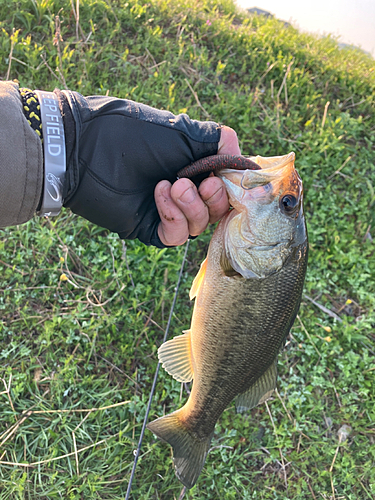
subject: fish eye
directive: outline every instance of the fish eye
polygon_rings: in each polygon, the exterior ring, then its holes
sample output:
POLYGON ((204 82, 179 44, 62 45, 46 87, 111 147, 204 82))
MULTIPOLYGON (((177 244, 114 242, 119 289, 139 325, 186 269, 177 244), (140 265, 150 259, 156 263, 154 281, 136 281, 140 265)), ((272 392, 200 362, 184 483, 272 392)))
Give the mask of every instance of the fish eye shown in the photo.
POLYGON ((296 207, 297 207, 298 202, 297 198, 293 195, 291 194, 287 194, 281 198, 280 205, 280 207, 285 213, 290 214, 294 212, 296 207))

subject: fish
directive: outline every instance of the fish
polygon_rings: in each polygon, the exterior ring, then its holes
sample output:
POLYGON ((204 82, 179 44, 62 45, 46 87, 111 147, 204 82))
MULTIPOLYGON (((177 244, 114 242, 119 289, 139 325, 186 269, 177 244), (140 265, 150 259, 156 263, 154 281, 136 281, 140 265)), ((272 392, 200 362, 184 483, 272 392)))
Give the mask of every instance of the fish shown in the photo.
POLYGON ((155 435, 172 446, 174 467, 178 479, 188 490, 194 486, 204 466, 216 423, 224 410, 234 399, 237 412, 244 413, 268 399, 276 388, 277 374, 277 358, 299 310, 307 266, 308 252, 308 240, 303 208, 303 186, 294 164, 296 155, 292 152, 284 156, 266 157, 257 156, 248 158, 260 168, 252 166, 243 170, 225 168, 215 172, 225 183, 231 208, 217 226, 211 239, 207 255, 191 287, 190 299, 195 300, 190 329, 162 344, 158 350, 159 360, 166 372, 180 382, 193 382, 190 395, 185 405, 172 413, 150 422, 146 427, 155 435))

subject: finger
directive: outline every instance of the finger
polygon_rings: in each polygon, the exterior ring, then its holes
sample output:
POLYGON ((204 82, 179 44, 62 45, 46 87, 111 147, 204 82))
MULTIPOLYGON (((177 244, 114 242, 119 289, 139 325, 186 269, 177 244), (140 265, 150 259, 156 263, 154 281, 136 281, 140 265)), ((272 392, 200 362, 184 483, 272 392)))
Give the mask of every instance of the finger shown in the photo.
POLYGON ((218 146, 218 153, 216 154, 240 155, 241 153, 239 146, 236 132, 231 128, 227 126, 223 126, 221 129, 221 133, 220 140, 218 146))
POLYGON ((158 227, 158 235, 163 244, 170 246, 175 246, 183 244, 188 239, 189 235, 188 221, 181 210, 180 210, 171 197, 171 183, 165 180, 158 183, 154 190, 155 201, 161 221, 158 227))
POLYGON ((226 190, 223 181, 217 177, 208 177, 200 183, 199 191, 199 195, 208 208, 209 214, 209 222, 214 223, 221 219, 226 214, 230 207, 226 190))
POLYGON ((199 195, 196 187, 190 179, 183 178, 176 181, 171 188, 171 196, 180 210, 182 211, 186 218, 188 223, 189 233, 190 235, 195 236, 201 234, 207 227, 209 220, 208 208, 202 200, 199 195))

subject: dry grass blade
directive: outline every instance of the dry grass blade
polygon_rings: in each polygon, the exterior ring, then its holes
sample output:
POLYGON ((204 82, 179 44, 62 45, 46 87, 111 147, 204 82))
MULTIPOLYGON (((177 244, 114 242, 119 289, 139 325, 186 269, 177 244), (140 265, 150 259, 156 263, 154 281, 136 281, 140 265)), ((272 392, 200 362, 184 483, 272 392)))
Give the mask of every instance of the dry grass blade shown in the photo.
POLYGON ((126 405, 124 404, 128 404, 132 401, 123 401, 118 403, 117 403, 103 407, 94 408, 86 409, 72 409, 50 410, 32 410, 29 414, 48 414, 69 413, 78 413, 82 412, 83 413, 97 411, 101 411, 116 407, 126 405))
POLYGON ((304 297, 311 302, 317 307, 334 319, 338 320, 336 321, 342 322, 342 319, 335 313, 331 311, 331 310, 320 304, 316 301, 310 297, 305 294, 304 293, 304 297))
POLYGON ((64 83, 62 79, 56 74, 48 63, 46 57, 47 56, 43 53, 39 55, 42 59, 44 64, 48 69, 54 78, 58 81, 59 81, 62 86, 64 86, 64 83))
POLYGON ((330 101, 327 101, 325 105, 322 121, 321 125, 321 129, 320 133, 322 133, 326 120, 328 110, 329 104, 330 106, 330 101))
POLYGON ((275 424, 268 404, 266 400, 265 404, 273 427, 274 433, 275 436, 278 442, 279 447, 278 447, 281 459, 283 474, 284 472, 284 477, 285 487, 287 491, 288 489, 288 483, 286 471, 286 466, 289 464, 285 464, 285 460, 282 452, 276 430, 275 424))
POLYGON ((7 71, 6 80, 9 80, 10 76, 12 61, 13 57, 14 44, 15 28, 13 28, 11 39, 11 46, 9 56, 8 70, 7 71))
POLYGON ((187 78, 185 78, 185 81, 193 95, 199 108, 201 109, 206 117, 207 118, 211 117, 210 116, 209 114, 202 105, 198 97, 198 95, 194 90, 187 78))
MULTIPOLYGON (((11 407, 14 413, 16 413, 15 410, 11 397, 10 393, 10 389, 12 378, 12 374, 10 374, 8 383, 7 385, 4 379, 2 379, 2 380, 5 387, 5 391, 1 394, 7 394, 11 407)), ((15 414, 15 418, 17 421, 17 417, 15 414)))
POLYGON ((187 491, 187 489, 185 486, 181 491, 179 497, 179 499, 177 500, 183 500, 187 491))
POLYGON ((34 467, 40 465, 48 463, 72 456, 76 456, 77 454, 87 450, 104 443, 111 439, 120 436, 120 431, 112 436, 108 437, 90 445, 66 454, 56 457, 40 461, 29 463, 16 462, 0 461, 0 464, 4 465, 24 467, 28 468, 34 467))
POLYGON ((338 431, 338 435, 339 441, 331 466, 329 470, 330 473, 332 473, 335 461, 336 461, 337 456, 339 449, 341 445, 348 437, 351 431, 351 427, 345 424, 338 431))
POLYGON ((301 326, 305 333, 308 337, 310 341, 310 342, 314 348, 317 353, 320 359, 321 355, 314 342, 313 342, 311 337, 304 325, 299 315, 297 315, 297 319, 298 319, 301 326))
POLYGON ((56 16, 55 17, 55 33, 53 43, 53 45, 57 47, 59 62, 59 66, 57 70, 60 75, 65 89, 69 88, 68 87, 63 73, 63 69, 62 56, 60 44, 63 40, 61 33, 61 23, 59 15, 58 15, 56 16))
MULTIPOLYGON (((131 402, 129 401, 123 401, 115 404, 97 408, 83 409, 73 409, 51 410, 28 410, 22 413, 20 419, 11 427, 4 432, 0 437, 3 439, 0 444, 0 447, 4 445, 16 432, 25 421, 28 418, 33 415, 40 414, 53 414, 76 413, 87 413, 86 417, 83 419, 73 432, 73 438, 75 450, 76 453, 75 432, 82 424, 91 413, 95 411, 101 411, 116 407, 122 406, 131 402)), ((78 469, 78 461, 77 463, 77 471, 78 469)))
POLYGON ((291 62, 289 64, 285 72, 283 80, 278 92, 277 97, 277 101, 279 102, 280 95, 284 87, 285 87, 285 104, 288 105, 287 85, 287 78, 291 70, 291 68, 294 62, 294 57, 291 62))
POLYGON ((286 407, 284 402, 279 393, 277 389, 275 389, 275 393, 280 401, 290 421, 293 422, 293 419, 286 407))
POLYGON ((120 289, 112 295, 112 297, 101 303, 99 301, 92 290, 88 289, 86 293, 86 296, 87 300, 92 306, 97 307, 102 307, 106 305, 110 302, 114 300, 125 288, 125 285, 123 284, 120 289), (90 293, 94 296, 97 301, 97 303, 93 302, 89 297, 90 293))
POLYGON ((316 497, 312 488, 310 484, 309 480, 307 480, 307 484, 310 491, 314 500, 316 500, 316 497))
POLYGON ((352 158, 352 157, 353 156, 349 155, 339 168, 332 174, 328 177, 328 180, 332 179, 335 175, 339 174, 341 171, 347 164, 352 158))
POLYGON ((4 438, 0 443, 0 447, 2 447, 9 439, 18 429, 23 422, 28 418, 29 414, 17 421, 17 423, 6 431, 0 436, 4 438))
POLYGON ((76 463, 76 471, 78 477, 79 475, 79 467, 78 452, 76 442, 75 433, 73 430, 72 435, 74 446, 74 451, 76 463))

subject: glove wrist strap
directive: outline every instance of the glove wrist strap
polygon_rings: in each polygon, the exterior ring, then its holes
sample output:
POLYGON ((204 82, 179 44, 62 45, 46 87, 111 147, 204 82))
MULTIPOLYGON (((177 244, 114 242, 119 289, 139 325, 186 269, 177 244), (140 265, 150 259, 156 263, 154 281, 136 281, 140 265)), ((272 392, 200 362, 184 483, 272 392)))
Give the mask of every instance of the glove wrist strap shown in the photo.
POLYGON ((62 197, 66 167, 65 137, 62 117, 60 112, 59 105, 56 95, 52 92, 34 90, 39 98, 43 136, 44 160, 44 183, 42 201, 40 209, 36 214, 40 216, 58 216, 64 202, 62 197))

